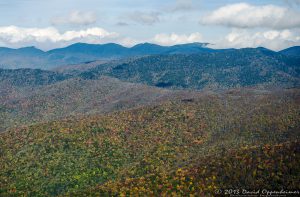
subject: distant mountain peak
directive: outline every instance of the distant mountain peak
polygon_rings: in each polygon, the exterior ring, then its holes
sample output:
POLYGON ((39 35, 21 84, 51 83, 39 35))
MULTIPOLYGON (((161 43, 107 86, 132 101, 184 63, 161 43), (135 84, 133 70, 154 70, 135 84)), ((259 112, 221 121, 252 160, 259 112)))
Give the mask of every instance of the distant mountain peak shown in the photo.
POLYGON ((133 46, 132 48, 140 46, 160 46, 160 45, 152 43, 146 42, 144 43, 140 43, 133 46))
POLYGON ((159 52, 162 50, 166 50, 164 49, 168 47, 166 47, 151 43, 142 43, 138 44, 130 48, 130 50, 132 50, 139 51, 137 50, 145 51, 149 50, 152 51, 159 50, 159 52))
POLYGON ((23 47, 16 50, 21 51, 26 52, 24 51, 29 52, 45 52, 43 50, 39 49, 34 46, 30 46, 26 47, 23 47))

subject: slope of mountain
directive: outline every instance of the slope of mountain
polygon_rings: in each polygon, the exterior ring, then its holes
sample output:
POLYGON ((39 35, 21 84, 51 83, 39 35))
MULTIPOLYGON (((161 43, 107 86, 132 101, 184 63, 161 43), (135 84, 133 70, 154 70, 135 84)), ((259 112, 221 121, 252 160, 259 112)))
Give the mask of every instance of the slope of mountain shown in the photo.
POLYGON ((208 43, 191 43, 189 44, 183 44, 171 46, 167 52, 167 54, 193 54, 205 52, 210 52, 219 51, 219 50, 208 48, 207 49, 208 43))
POLYGON ((77 44, 74 44, 64 48, 56 49, 48 51, 48 53, 53 54, 54 54, 58 53, 63 55, 68 53, 77 54, 83 53, 89 55, 99 55, 110 56, 115 55, 120 53, 121 54, 125 52, 127 48, 117 44, 111 43, 101 45, 97 44, 75 43, 77 44))
POLYGON ((62 74, 61 74, 50 71, 48 71, 37 69, 13 69, 15 70, 7 69, 0 69, 0 82, 1 84, 5 83, 6 85, 17 86, 23 86, 21 87, 27 86, 31 86, 46 85, 56 83, 56 82, 64 80, 70 76, 62 74))
POLYGON ((294 56, 300 57, 300 46, 296 46, 292 47, 285 49, 279 52, 285 55, 294 56))
POLYGON ((86 80, 84 79, 49 71, 26 69, 19 69, 17 70, 0 70, 0 131, 12 126, 32 123, 42 121, 59 119, 69 116, 77 116, 89 114, 103 113, 136 107, 143 105, 147 105, 169 99, 181 98, 187 95, 193 95, 198 93, 181 92, 179 91, 175 92, 169 90, 123 82, 109 77, 101 77, 96 80, 86 80))
POLYGON ((51 70, 57 72, 64 74, 79 75, 84 72, 86 72, 92 69, 93 68, 98 67, 97 71, 99 71, 100 67, 104 70, 107 70, 113 67, 123 63, 127 63, 133 61, 137 59, 139 59, 139 57, 128 57, 130 58, 125 58, 113 60, 106 60, 88 61, 83 63, 60 66, 52 68, 51 70))
POLYGON ((92 79, 102 75, 108 75, 126 81, 137 83, 141 83, 153 86, 166 88, 193 89, 219 89, 240 87, 261 85, 265 86, 292 87, 298 87, 300 84, 300 59, 285 56, 263 48, 258 48, 254 49, 229 50, 216 52, 205 52, 196 54, 186 55, 179 54, 173 55, 165 55, 149 56, 140 58, 117 65, 103 64, 88 71, 80 75, 92 79))
POLYGON ((46 64, 45 60, 47 56, 45 52, 38 49, 34 47, 27 47, 23 48, 17 49, 4 48, 0 48, 0 68, 43 68, 46 64))
POLYGON ((143 44, 138 44, 132 47, 130 50, 131 53, 134 54, 136 53, 142 55, 149 55, 165 53, 169 50, 169 47, 166 47, 154 44, 148 43, 141 43, 143 44))
POLYGON ((130 49, 130 53, 140 55, 149 55, 168 54, 188 54, 205 52, 209 52, 216 51, 216 50, 208 48, 207 47, 208 43, 197 43, 183 44, 171 46, 162 46, 154 44, 148 43, 142 43, 144 44, 139 44, 131 48, 130 49))
POLYGON ((4 47, 0 47, 0 52, 1 56, 3 54, 12 54, 28 56, 38 55, 39 56, 44 54, 45 52, 32 46, 31 47, 27 47, 16 49, 6 48, 4 47))
POLYGON ((50 50, 52 51, 48 51, 49 56, 48 57, 50 61, 60 61, 63 59, 65 62, 73 64, 88 61, 92 61, 100 59, 112 59, 117 58, 126 57, 128 53, 128 48, 124 47, 120 45, 111 43, 107 44, 100 45, 92 44, 77 43, 69 46, 65 48, 50 50))
POLYGON ((300 98, 299 90, 282 90, 275 92, 265 92, 241 89, 220 94, 205 94, 199 95, 190 100, 167 102, 160 105, 144 107, 128 111, 118 112, 103 116, 76 117, 12 129, 0 134, 0 196, 87 196, 91 195, 108 196, 183 196, 190 194, 197 196, 214 196, 216 189, 233 188, 264 188, 270 190, 298 190, 300 185, 299 178, 299 163, 300 159, 299 144, 300 118, 299 114, 300 98))

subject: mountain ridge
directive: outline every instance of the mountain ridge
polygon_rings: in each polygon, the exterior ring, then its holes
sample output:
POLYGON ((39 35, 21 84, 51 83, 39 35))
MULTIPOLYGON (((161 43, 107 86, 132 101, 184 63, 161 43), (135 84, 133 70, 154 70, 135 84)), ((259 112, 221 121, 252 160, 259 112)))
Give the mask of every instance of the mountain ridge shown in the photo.
MULTIPOLYGON (((242 50, 240 49, 217 49, 209 48, 209 43, 194 43, 180 44, 169 46, 165 46, 149 43, 141 43, 130 47, 126 47, 116 43, 98 44, 76 43, 65 47, 54 49, 48 51, 44 51, 32 46, 15 49, 3 47, 0 48, 0 68, 35 68, 50 69, 57 66, 82 63, 87 61, 106 60, 118 59, 143 56, 148 55, 186 54, 205 53, 225 51, 229 51, 242 50)), ((268 49, 264 49, 270 52, 281 54, 286 54, 286 50, 291 50, 294 48, 293 47, 277 52, 268 49)), ((255 49, 263 49, 261 46, 255 49)))
POLYGON ((280 51, 280 53, 287 55, 296 56, 300 57, 300 46, 295 46, 288 48, 280 51))
POLYGON ((164 88, 185 89, 223 89, 239 87, 262 85, 262 84, 274 86, 297 87, 300 83, 299 79, 300 73, 299 67, 300 61, 298 58, 288 57, 266 49, 260 48, 258 49, 246 48, 245 49, 201 53, 189 54, 153 55, 134 59, 130 61, 126 61, 115 64, 105 63, 98 66, 91 67, 90 69, 79 74, 82 78, 95 79, 101 75, 105 75, 125 81, 136 83, 141 83, 164 88))

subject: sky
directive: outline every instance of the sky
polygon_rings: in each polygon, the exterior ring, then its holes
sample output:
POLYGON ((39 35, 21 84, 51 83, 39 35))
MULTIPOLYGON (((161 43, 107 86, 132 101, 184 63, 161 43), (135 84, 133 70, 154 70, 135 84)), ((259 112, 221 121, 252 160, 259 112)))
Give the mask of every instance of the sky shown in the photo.
POLYGON ((19 47, 35 46, 43 50, 48 50, 62 47, 79 42, 95 44, 116 43, 129 47, 139 43, 149 42, 166 46, 180 44, 198 42, 210 43, 209 47, 220 48, 265 47, 276 51, 293 46, 300 45, 300 0, 24 0, 0 0, 0 47, 21 48, 19 47))

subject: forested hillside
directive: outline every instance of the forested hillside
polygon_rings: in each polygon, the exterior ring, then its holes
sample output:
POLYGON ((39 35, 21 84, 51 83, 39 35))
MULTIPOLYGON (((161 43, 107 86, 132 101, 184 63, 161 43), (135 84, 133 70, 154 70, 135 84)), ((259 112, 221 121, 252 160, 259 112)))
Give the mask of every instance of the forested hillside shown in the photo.
POLYGON ((0 195, 10 195, 48 196, 55 195, 153 195, 183 195, 187 194, 200 195, 213 195, 216 189, 236 187, 240 188, 295 189, 299 188, 299 130, 300 117, 299 112, 299 90, 280 91, 271 93, 254 90, 237 90, 221 94, 210 93, 191 99, 179 101, 169 101, 156 106, 142 107, 134 110, 117 112, 104 116, 95 116, 70 118, 59 121, 54 121, 12 129, 0 135, 1 146, 0 169, 0 195))
POLYGON ((81 75, 90 78, 96 78, 100 75, 107 75, 127 81, 138 83, 143 83, 148 85, 166 88, 185 89, 224 89, 259 85, 271 87, 298 87, 300 83, 299 79, 300 73, 299 67, 300 63, 300 59, 295 57, 288 57, 262 48, 250 49, 230 50, 218 52, 203 53, 188 55, 164 55, 145 57, 117 65, 104 64, 94 68, 87 72, 85 72, 81 75))
POLYGON ((64 75, 52 72, 31 70, 31 76, 29 70, 24 70, 24 72, 17 71, 6 72, 0 73, 3 79, 0 83, 0 132, 9 127, 49 120, 53 120, 63 118, 69 116, 78 116, 99 113, 104 113, 126 109, 149 104, 158 103, 164 100, 187 96, 189 92, 179 91, 173 92, 173 91, 142 85, 123 82, 109 77, 102 77, 97 80, 87 80, 75 77, 70 79, 64 75))

